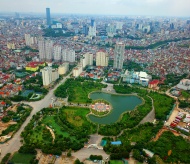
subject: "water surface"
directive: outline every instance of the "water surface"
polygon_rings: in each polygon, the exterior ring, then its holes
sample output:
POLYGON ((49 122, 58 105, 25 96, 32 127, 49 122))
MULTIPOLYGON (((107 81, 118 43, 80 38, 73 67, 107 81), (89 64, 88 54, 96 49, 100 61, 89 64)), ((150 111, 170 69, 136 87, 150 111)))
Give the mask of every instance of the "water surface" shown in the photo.
POLYGON ((131 110, 135 109, 136 106, 141 104, 142 103, 142 99, 136 96, 132 95, 124 96, 126 95, 117 95, 100 92, 94 92, 90 94, 90 97, 92 100, 103 99, 111 103, 113 109, 112 109, 111 113, 106 116, 100 118, 93 115, 90 115, 88 116, 91 121, 96 123, 103 124, 108 124, 115 123, 119 119, 121 114, 127 111, 131 111, 131 110))

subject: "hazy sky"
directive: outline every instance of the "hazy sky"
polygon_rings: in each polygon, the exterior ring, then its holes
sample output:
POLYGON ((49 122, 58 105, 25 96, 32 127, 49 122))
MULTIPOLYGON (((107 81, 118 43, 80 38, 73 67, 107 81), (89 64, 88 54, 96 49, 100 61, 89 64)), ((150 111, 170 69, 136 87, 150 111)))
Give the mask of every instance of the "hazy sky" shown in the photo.
POLYGON ((0 0, 0 12, 32 12, 45 13, 45 7, 51 7, 51 13, 74 13, 89 14, 120 15, 146 15, 169 16, 190 16, 190 0, 0 0))

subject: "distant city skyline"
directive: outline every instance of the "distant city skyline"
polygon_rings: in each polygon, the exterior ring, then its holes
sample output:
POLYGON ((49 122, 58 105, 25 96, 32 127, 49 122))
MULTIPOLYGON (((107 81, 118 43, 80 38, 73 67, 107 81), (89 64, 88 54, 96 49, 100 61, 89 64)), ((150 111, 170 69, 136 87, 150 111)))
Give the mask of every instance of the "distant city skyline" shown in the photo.
POLYGON ((110 15, 141 15, 164 16, 171 16, 190 17, 190 0, 102 0, 104 1, 98 0, 63 0, 65 1, 59 0, 18 0, 1 0, 0 5, 0 12, 19 12, 45 13, 45 8, 50 8, 52 14, 55 13, 72 14, 70 13, 77 14, 89 14, 110 15))

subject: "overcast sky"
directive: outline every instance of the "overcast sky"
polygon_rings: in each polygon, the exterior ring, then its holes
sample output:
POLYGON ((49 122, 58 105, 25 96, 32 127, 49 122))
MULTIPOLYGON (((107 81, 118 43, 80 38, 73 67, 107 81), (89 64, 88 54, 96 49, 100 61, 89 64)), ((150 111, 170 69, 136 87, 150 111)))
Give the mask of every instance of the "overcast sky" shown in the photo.
POLYGON ((87 14, 118 15, 145 15, 168 16, 190 16, 190 0, 0 0, 0 12, 31 12, 35 13, 36 12, 45 14, 45 8, 50 7, 52 13, 74 13, 87 14))

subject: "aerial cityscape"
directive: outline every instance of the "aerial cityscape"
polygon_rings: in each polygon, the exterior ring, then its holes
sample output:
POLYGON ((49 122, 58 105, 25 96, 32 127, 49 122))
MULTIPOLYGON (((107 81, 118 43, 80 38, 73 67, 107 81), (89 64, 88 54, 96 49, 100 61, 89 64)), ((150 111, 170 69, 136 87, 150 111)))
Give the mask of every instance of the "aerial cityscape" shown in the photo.
POLYGON ((21 0, 1 0, 0 5, 0 164, 117 164, 190 164, 190 34, 190 0, 185 0, 89 0, 72 0, 68 1, 32 0, 27 1, 21 0))

